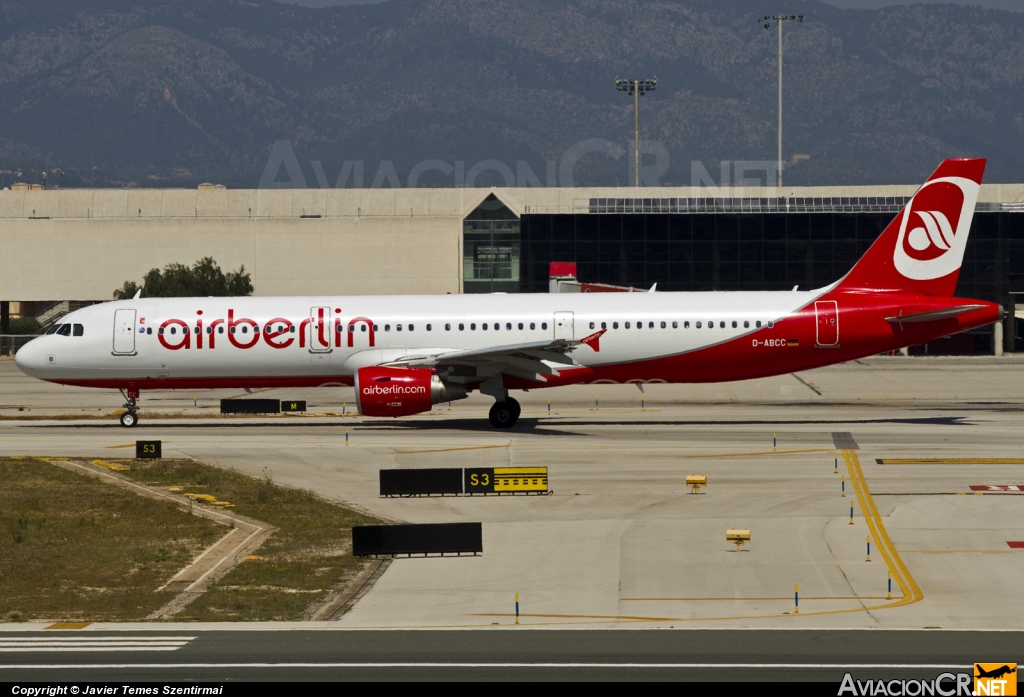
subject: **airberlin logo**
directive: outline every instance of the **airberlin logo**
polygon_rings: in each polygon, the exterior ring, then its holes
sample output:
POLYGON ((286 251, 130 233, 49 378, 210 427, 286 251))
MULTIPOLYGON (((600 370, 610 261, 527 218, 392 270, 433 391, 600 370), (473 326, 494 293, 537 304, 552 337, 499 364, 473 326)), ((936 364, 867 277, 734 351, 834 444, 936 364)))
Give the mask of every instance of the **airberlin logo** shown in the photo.
POLYGON ((334 308, 332 319, 331 307, 314 308, 310 317, 298 320, 279 317, 259 322, 253 319, 237 316, 234 309, 228 309, 226 319, 205 317, 202 310, 196 311, 196 316, 191 322, 177 318, 152 321, 147 325, 146 318, 139 318, 138 333, 151 335, 155 324, 159 344, 169 350, 215 349, 226 342, 237 349, 251 349, 261 342, 274 349, 285 349, 294 345, 316 351, 325 351, 343 346, 354 347, 356 333, 368 336, 368 347, 374 347, 376 326, 368 317, 356 317, 346 322, 341 318, 341 308, 334 308))
POLYGON ((922 187, 903 211, 898 239, 894 253, 894 262, 898 271, 906 277, 915 280, 928 280, 944 277, 960 268, 966 243, 968 230, 980 188, 978 184, 970 180, 957 177, 948 177, 930 181, 922 187))
POLYGON ((361 391, 363 395, 401 395, 422 394, 426 392, 426 387, 421 385, 390 385, 386 386, 376 385, 363 387, 361 391))

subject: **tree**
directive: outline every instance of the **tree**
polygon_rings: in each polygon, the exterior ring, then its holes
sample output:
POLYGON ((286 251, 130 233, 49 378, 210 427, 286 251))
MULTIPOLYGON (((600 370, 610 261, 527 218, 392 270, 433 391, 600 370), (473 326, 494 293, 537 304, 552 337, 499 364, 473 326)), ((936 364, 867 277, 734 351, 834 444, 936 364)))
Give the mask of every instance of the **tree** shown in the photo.
MULTIPOLYGON (((212 257, 203 257, 191 267, 178 263, 167 264, 163 270, 152 268, 143 278, 141 289, 144 297, 201 297, 248 296, 252 294, 254 289, 251 280, 251 275, 245 271, 244 265, 240 266, 239 270, 225 274, 212 257)), ((140 289, 139 284, 129 280, 124 283, 123 287, 114 291, 113 296, 115 300, 132 299, 140 289)))

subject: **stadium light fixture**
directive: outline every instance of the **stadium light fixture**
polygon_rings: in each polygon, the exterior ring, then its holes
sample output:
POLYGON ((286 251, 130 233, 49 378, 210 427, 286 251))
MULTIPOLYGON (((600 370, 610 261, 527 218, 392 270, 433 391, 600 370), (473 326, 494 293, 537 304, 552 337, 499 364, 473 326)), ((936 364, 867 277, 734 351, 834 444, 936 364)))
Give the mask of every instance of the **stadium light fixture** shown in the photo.
POLYGON ((635 173, 634 186, 640 187, 639 172, 639 123, 638 119, 639 107, 639 97, 647 93, 656 89, 658 78, 639 80, 635 79, 629 80, 620 80, 616 75, 615 80, 616 87, 618 91, 627 92, 629 96, 634 96, 634 110, 635 144, 634 150, 635 160, 635 173))
POLYGON ((762 22, 766 30, 770 28, 771 23, 776 23, 778 30, 778 145, 778 166, 777 173, 778 187, 782 188, 782 64, 782 26, 788 22, 803 22, 804 15, 777 15, 775 16, 765 16, 757 21, 762 22))

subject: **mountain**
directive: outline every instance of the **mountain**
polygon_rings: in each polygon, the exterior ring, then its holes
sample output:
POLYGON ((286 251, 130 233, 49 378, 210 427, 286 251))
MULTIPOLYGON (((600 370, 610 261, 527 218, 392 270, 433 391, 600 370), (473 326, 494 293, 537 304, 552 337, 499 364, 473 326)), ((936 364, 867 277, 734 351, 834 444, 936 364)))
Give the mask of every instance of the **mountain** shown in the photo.
MULTIPOLYGON (((313 8, 256 0, 155 0, 145 3, 114 0, 0 1, 0 171, 0 185, 9 185, 16 170, 36 182, 39 170, 65 170, 68 186, 192 186, 204 180, 245 188, 258 185, 276 141, 289 140, 308 186, 335 185, 347 161, 350 187, 361 160, 364 180, 407 185, 410 170, 429 160, 420 185, 452 186, 457 172, 481 170, 476 185, 504 184, 502 165, 522 184, 525 164, 544 183, 550 161, 556 170, 576 143, 597 138, 628 149, 633 137, 633 100, 614 88, 613 77, 659 77, 656 91, 640 99, 641 138, 663 145, 661 184, 690 184, 695 160, 718 181, 721 161, 771 161, 776 151, 776 32, 761 25, 764 3, 751 0, 651 0, 393 0, 380 4, 313 8)), ((788 0, 785 9, 806 19, 784 26, 784 150, 787 184, 919 183, 946 156, 990 157, 986 181, 1024 181, 1024 13, 935 4, 848 11, 810 0, 788 0)), ((617 157, 590 152, 574 167, 576 184, 613 185, 630 179, 630 155, 617 157)), ((290 181, 283 166, 277 181, 290 181)))

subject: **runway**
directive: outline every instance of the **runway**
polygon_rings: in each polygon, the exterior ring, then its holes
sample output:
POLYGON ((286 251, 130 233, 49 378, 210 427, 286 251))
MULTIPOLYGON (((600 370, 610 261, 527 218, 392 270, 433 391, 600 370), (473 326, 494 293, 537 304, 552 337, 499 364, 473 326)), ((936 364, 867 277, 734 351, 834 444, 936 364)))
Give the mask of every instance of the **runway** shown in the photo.
POLYGON ((0 680, 90 681, 185 680, 220 682, 235 680, 684 680, 718 681, 811 680, 839 683, 847 671, 856 679, 933 679, 943 672, 970 673, 975 661, 1015 661, 1024 654, 1024 632, 862 631, 813 631, 575 630, 549 631, 524 628, 491 630, 335 631, 320 629, 221 631, 181 629, 180 625, 172 631, 102 631, 14 633, 0 631, 0 680), (83 643, 151 644, 171 635, 183 645, 167 651, 140 652, 120 647, 85 652, 83 643), (26 652, 11 652, 9 647, 30 639, 37 641, 63 644, 26 652))

